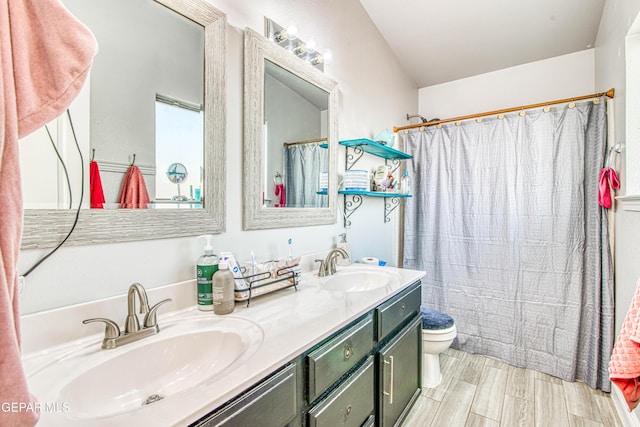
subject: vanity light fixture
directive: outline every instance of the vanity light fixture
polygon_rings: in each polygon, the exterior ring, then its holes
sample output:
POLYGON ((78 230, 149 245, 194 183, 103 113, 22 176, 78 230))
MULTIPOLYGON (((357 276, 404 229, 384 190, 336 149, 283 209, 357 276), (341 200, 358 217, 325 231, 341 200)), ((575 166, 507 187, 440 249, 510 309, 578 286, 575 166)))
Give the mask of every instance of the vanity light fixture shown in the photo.
POLYGON ((294 40, 298 34, 298 26, 294 23, 290 23, 285 27, 280 27, 279 31, 273 34, 272 39, 278 43, 282 43, 288 41, 294 40))
POLYGON ((312 64, 315 65, 319 63, 329 64, 333 62, 333 54, 331 50, 327 48, 325 48, 315 54, 311 61, 312 64))
POLYGON ((324 72, 324 64, 330 64, 333 60, 333 55, 330 49, 318 49, 316 38, 310 37, 305 40, 298 37, 298 28, 295 23, 291 23, 284 27, 270 19, 265 17, 265 28, 266 36, 275 43, 291 52, 308 63, 324 72))

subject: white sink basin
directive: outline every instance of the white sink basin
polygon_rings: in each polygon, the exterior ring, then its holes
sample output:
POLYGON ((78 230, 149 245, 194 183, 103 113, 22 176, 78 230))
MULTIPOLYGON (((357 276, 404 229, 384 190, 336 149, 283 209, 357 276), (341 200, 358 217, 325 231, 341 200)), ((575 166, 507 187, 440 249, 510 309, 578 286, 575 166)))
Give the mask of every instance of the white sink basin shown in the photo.
POLYGON ((263 330, 251 321, 233 317, 196 316, 164 325, 160 322, 160 334, 110 350, 101 350, 99 342, 71 352, 64 357, 35 373, 28 379, 31 391, 41 401, 66 402, 71 410, 65 416, 72 419, 83 420, 99 419, 156 405, 169 400, 176 394, 205 382, 214 377, 218 379, 234 370, 255 353, 262 343, 264 335, 263 330))
POLYGON ((396 284, 400 279, 399 273, 387 270, 383 267, 348 267, 340 270, 331 276, 321 280, 321 288, 325 290, 341 292, 366 292, 387 287, 396 284))

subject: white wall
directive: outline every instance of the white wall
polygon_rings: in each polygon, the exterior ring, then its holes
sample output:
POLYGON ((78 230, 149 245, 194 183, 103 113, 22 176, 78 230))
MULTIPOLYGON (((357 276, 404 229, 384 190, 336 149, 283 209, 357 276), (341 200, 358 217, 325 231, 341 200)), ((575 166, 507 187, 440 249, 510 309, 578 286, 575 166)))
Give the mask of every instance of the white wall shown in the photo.
MULTIPOLYGON (((523 105, 579 96, 595 92, 594 63, 594 49, 583 51, 505 69, 419 89, 419 113, 428 119, 437 118, 444 119, 523 105)), ((597 91, 604 91, 608 88, 597 91)))
MULTIPOLYGON (((601 87, 613 87, 617 90, 614 98, 615 118, 614 129, 616 142, 630 143, 625 138, 625 127, 626 104, 632 100, 626 89, 626 71, 625 38, 640 10, 640 0, 607 0, 595 45, 596 86, 601 87)), ((617 202, 615 213, 615 299, 616 303, 615 314, 616 334, 620 330, 635 291, 640 272, 640 212, 624 211, 617 202)), ((622 191, 618 194, 625 194, 628 185, 624 161, 620 162, 619 176, 622 184, 622 191)), ((632 414, 627 414, 635 425, 640 425, 640 410, 636 409, 632 414)))
MULTIPOLYGON (((335 59, 324 71, 338 82, 340 92, 339 137, 345 139, 373 136, 382 130, 403 123, 405 113, 417 111, 417 88, 400 66, 358 0, 296 0, 241 1, 215 0, 212 4, 229 15, 227 58, 227 171, 226 232, 214 237, 213 242, 215 250, 231 250, 241 259, 248 257, 252 249, 258 257, 281 257, 287 254, 287 239, 292 237, 295 253, 306 254, 329 249, 334 245, 337 234, 343 231, 341 219, 334 225, 274 230, 242 231, 242 183, 244 169, 253 165, 242 165, 242 102, 243 96, 242 31, 246 25, 262 33, 264 14, 281 23, 296 21, 303 34, 314 34, 321 46, 333 49, 335 59)), ((63 248, 29 276, 21 296, 21 313, 35 312, 125 292, 132 282, 138 281, 149 288, 194 278, 194 264, 202 249, 194 237, 115 244, 71 247, 63 248)), ((397 219, 384 225, 381 200, 366 200, 364 206, 351 217, 355 225, 347 232, 355 258, 369 255, 393 261, 396 237, 397 219)), ((45 250, 21 251, 19 270, 23 273, 45 250)), ((344 151, 339 151, 339 169, 344 165, 344 151)))
MULTIPOLYGON (((615 142, 625 142, 625 113, 628 100, 625 81, 625 37, 640 9, 640 1, 636 0, 613 1, 609 0, 606 5, 596 41, 595 55, 596 83, 599 87, 614 87, 616 91, 614 100, 615 116, 615 142)), ((619 331, 636 288, 636 283, 640 275, 640 265, 637 260, 640 255, 640 213, 625 211, 617 204, 615 216, 616 233, 616 331, 619 331)), ((620 162, 619 176, 622 183, 622 195, 627 187, 624 161, 620 162)))

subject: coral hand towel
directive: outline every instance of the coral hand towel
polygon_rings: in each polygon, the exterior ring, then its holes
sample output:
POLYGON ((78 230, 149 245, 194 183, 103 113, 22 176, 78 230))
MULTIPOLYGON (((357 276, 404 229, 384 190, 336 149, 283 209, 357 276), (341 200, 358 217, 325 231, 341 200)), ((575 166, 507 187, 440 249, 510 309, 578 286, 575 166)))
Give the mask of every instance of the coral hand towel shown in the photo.
POLYGON ((121 208, 147 208, 150 201, 143 176, 139 168, 132 164, 127 171, 123 181, 118 201, 121 208))
POLYGON ((637 406, 640 401, 640 279, 635 294, 614 347, 609 364, 609 372, 611 381, 621 390, 626 401, 629 411, 631 411, 637 406))
POLYGON ((96 161, 90 161, 90 208, 102 209, 105 202, 104 194, 98 165, 96 161))
POLYGON ((60 115, 77 95, 85 80, 97 48, 93 34, 63 7, 59 0, 1 0, 0 8, 0 199, 11 203, 0 203, 0 402, 3 406, 14 405, 18 410, 0 410, 0 425, 4 427, 35 425, 39 416, 34 398, 30 395, 21 360, 17 261, 21 243, 23 206, 18 150, 18 140, 60 115))

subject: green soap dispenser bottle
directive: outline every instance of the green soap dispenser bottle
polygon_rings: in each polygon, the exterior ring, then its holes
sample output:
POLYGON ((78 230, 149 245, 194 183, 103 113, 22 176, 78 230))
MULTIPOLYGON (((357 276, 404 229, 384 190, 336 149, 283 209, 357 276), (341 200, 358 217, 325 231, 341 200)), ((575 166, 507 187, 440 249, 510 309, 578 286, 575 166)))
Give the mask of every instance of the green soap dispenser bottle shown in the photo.
POLYGON ((206 243, 204 249, 204 254, 198 258, 196 267, 197 281, 197 301, 198 309, 202 311, 209 311, 213 310, 213 296, 212 281, 214 273, 218 270, 219 259, 213 252, 213 248, 211 244, 212 235, 203 235, 198 237, 198 239, 205 239, 206 243))

